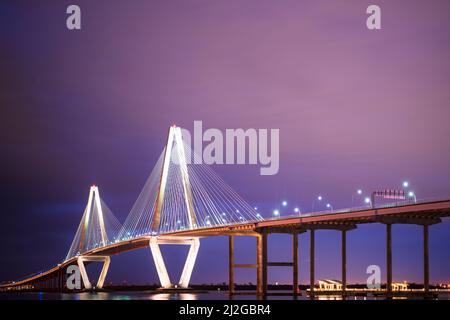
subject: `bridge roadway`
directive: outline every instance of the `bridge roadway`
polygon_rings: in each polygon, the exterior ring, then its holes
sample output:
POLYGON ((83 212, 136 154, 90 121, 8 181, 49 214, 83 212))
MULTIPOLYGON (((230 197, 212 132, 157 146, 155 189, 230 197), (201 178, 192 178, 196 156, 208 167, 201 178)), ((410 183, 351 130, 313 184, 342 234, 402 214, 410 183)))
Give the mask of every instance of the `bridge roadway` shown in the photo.
MULTIPOLYGON (((406 203, 393 206, 324 212, 305 214, 261 221, 176 231, 165 233, 158 236, 195 237, 229 236, 229 274, 230 294, 235 293, 234 286, 234 268, 255 268, 257 272, 257 294, 267 294, 267 275, 268 267, 288 266, 293 268, 293 294, 299 294, 298 285, 298 234, 310 231, 310 294, 314 294, 314 274, 315 230, 324 229, 338 230, 342 232, 342 274, 343 290, 345 294, 346 284, 346 232, 356 228, 358 224, 373 223, 381 223, 386 225, 387 294, 391 294, 392 282, 392 224, 414 224, 423 226, 424 246, 424 289, 426 293, 429 288, 428 226, 441 222, 441 218, 450 216, 450 199, 444 200, 416 203, 406 203), (267 239, 269 233, 281 233, 292 234, 292 262, 268 262, 267 251, 267 239), (234 236, 254 236, 257 240, 257 261, 253 264, 234 264, 234 236)), ((78 263, 76 256, 50 269, 22 280, 1 285, 0 290, 28 289, 53 290, 64 290, 67 266, 78 263)), ((140 237, 111 244, 85 252, 82 256, 111 256, 149 246, 150 234, 140 237)))

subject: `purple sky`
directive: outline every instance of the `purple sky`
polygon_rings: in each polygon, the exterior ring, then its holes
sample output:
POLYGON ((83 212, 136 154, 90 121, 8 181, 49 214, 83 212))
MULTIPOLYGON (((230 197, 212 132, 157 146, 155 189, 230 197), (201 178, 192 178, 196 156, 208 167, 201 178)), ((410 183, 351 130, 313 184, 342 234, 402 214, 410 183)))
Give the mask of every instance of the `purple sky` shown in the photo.
MULTIPOLYGON (((407 178, 419 199, 450 196, 450 71, 450 1, 301 1, 249 0, 73 1, 19 1, 0 2, 0 117, 1 165, 0 200, 1 280, 13 279, 52 265, 65 257, 85 205, 90 184, 98 184, 104 200, 120 220, 124 220, 163 147, 168 127, 172 122, 191 130, 194 120, 202 120, 205 128, 280 128, 280 172, 274 176, 260 176, 258 166, 214 166, 215 170, 251 204, 263 208, 265 216, 285 199, 309 212, 313 197, 321 194, 337 208, 351 206, 351 193, 360 187, 368 193, 377 188, 397 188, 407 178), (366 9, 369 4, 379 4, 382 10, 382 31, 369 31, 366 27, 366 9), (66 30, 66 7, 74 2, 81 6, 82 31, 66 30)), ((385 265, 385 233, 382 225, 366 225, 348 234, 348 279, 364 283, 366 267, 371 264, 385 265)), ((394 226, 394 280, 422 281, 421 229, 416 226, 394 226)), ((193 283, 225 281, 227 276, 227 243, 225 238, 203 239, 198 262, 192 278, 193 283)), ((156 274, 148 249, 113 258, 109 281, 156 282, 156 274)), ((430 228, 431 281, 450 281, 449 221, 430 228)), ((317 236, 317 278, 340 278, 339 233, 321 230, 317 236)), ((270 259, 289 260, 290 240, 281 235, 270 239, 270 259)), ((300 238, 300 280, 306 284, 308 273, 308 237, 303 234, 300 238)), ((254 239, 240 239, 238 259, 245 264, 254 253, 254 239)), ((181 273, 181 249, 167 248, 169 271, 181 273)), ((288 282, 291 278, 291 270, 280 268, 270 272, 269 281, 288 282)), ((253 272, 239 271, 237 281, 256 281, 253 272)))

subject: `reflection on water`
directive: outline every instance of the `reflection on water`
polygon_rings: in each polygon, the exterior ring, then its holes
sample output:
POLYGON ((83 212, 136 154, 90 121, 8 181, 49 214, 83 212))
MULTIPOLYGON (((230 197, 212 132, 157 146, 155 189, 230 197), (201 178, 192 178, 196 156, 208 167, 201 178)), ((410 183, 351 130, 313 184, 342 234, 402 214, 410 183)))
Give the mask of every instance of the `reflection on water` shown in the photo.
MULTIPOLYGON (((78 293, 45 293, 41 292, 37 293, 0 293, 0 300, 229 300, 230 298, 227 292, 217 291, 213 291, 197 293, 158 293, 153 291, 125 292, 100 292, 94 293, 90 292, 78 293)), ((295 297, 288 295, 268 295, 266 300, 308 300, 310 299, 303 290, 301 296, 295 297)), ((344 300, 366 300, 385 299, 381 296, 372 296, 347 296, 344 300)), ((259 298, 253 294, 249 293, 248 294, 236 295, 231 298, 233 300, 255 300, 259 298)), ((318 300, 342 300, 342 295, 319 295, 314 298, 318 300)), ((438 300, 450 300, 450 294, 440 294, 438 300)), ((406 299, 406 297, 395 297, 392 299, 406 299)), ((411 297, 411 299, 420 299, 420 297, 411 297)))

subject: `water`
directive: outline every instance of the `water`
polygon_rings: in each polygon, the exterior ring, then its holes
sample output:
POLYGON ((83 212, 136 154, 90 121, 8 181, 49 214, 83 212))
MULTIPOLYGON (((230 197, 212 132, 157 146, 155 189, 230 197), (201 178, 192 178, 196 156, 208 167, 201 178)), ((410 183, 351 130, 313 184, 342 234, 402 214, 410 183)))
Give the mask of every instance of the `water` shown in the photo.
MULTIPOLYGON (((94 293, 90 292, 76 293, 51 293, 45 292, 29 293, 0 293, 0 300, 230 300, 228 293, 221 291, 210 291, 198 293, 156 293, 153 291, 118 291, 116 292, 100 292, 94 293)), ((363 296, 348 296, 345 300, 369 300, 384 299, 383 297, 363 296)), ((288 295, 268 295, 266 300, 293 300, 295 297, 288 295)), ((256 295, 250 294, 238 295, 233 296, 232 300, 257 300, 256 295)), ((340 295, 325 295, 321 296, 317 296, 316 299, 321 300, 343 300, 340 295)), ((450 300, 450 293, 446 293, 438 295, 438 300, 450 300)), ((308 300, 310 299, 303 290, 302 295, 295 298, 298 300, 308 300)), ((422 299, 419 297, 409 297, 408 299, 422 299)), ((399 299, 407 299, 406 297, 396 297, 399 299)))

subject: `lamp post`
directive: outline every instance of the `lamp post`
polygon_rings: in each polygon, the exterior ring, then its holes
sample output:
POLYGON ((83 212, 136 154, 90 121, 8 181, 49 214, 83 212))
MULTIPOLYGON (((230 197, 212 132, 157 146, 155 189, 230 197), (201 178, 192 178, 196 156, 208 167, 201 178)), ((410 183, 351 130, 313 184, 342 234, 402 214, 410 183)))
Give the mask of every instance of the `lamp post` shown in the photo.
MULTIPOLYGON (((363 192, 362 189, 358 189, 356 192, 357 197, 358 196, 361 196, 363 192)), ((353 192, 352 197, 352 208, 354 205, 354 201, 355 195, 353 192)))
POLYGON ((411 198, 413 198, 415 203, 417 202, 417 199, 415 193, 413 191, 409 191, 408 193, 408 197, 411 198))
POLYGON ((312 209, 314 210, 316 199, 318 201, 322 201, 323 197, 319 195, 315 200, 314 198, 312 205, 312 209))

